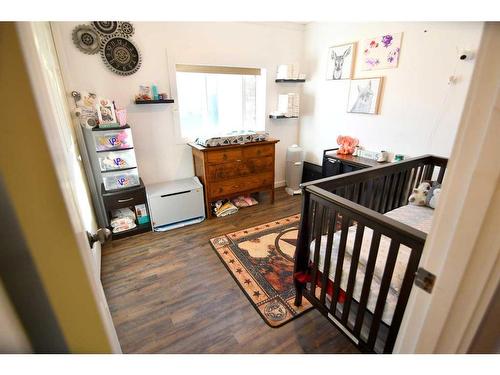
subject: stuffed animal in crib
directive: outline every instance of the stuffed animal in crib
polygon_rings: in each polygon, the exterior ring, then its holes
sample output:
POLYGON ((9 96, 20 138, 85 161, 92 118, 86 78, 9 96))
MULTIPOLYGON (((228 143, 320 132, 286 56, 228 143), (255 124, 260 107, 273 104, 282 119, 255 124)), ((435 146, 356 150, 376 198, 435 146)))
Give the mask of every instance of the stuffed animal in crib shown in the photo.
POLYGON ((427 182, 421 182, 418 187, 413 189, 413 191, 408 200, 409 204, 421 206, 425 206, 426 204, 427 195, 429 194, 429 190, 431 189, 431 183, 427 182))
POLYGON ((435 209, 438 203, 441 191, 441 188, 437 188, 433 190, 433 193, 428 205, 432 208, 434 208, 435 209))
POLYGON ((356 146, 358 146, 359 142, 359 140, 355 138, 348 136, 344 136, 340 135, 337 139, 337 144, 341 147, 337 150, 337 154, 352 155, 355 150, 356 146))

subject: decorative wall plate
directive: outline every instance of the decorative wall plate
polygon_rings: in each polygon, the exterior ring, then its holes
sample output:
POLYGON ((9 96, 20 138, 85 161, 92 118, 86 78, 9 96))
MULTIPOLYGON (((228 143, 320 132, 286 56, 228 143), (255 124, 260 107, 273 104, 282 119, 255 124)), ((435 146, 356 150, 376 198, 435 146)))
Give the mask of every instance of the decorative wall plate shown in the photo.
POLYGON ((139 68, 141 64, 141 57, 137 48, 133 42, 123 37, 112 37, 106 40, 101 51, 101 56, 104 62, 110 70, 119 75, 130 75, 136 72, 139 68))
POLYGON ((125 21, 121 22, 119 22, 119 34, 124 37, 128 38, 132 36, 133 35, 135 30, 134 29, 133 25, 129 22, 125 21))
POLYGON ((73 31, 72 37, 75 45, 80 51, 86 54, 95 54, 99 52, 101 41, 99 34, 91 27, 87 25, 78 25, 73 31))
POLYGON ((116 21, 95 21, 91 22, 92 26, 96 29, 96 31, 102 35, 107 36, 113 35, 114 33, 118 31, 119 23, 116 21))

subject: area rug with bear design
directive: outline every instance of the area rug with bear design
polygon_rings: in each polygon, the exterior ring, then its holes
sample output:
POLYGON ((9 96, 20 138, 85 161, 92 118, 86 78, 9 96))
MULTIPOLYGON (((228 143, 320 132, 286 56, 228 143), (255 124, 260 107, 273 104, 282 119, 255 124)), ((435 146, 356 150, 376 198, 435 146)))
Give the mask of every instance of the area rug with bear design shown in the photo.
POLYGON ((301 307, 294 306, 295 290, 293 283, 294 254, 297 240, 300 215, 298 214, 227 234, 210 239, 210 243, 225 266, 255 308, 270 327, 279 327, 311 309, 312 305, 304 298, 301 307))

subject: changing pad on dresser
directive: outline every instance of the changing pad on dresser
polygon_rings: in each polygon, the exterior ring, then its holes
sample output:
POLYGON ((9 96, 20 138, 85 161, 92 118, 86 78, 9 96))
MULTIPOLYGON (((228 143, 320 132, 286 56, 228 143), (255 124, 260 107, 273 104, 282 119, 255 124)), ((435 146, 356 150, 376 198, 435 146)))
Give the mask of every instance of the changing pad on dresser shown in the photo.
POLYGON ((224 135, 212 137, 200 137, 196 139, 195 143, 202 146, 206 147, 210 147, 225 146, 235 144, 243 144, 247 143, 265 141, 269 138, 269 134, 265 132, 243 131, 239 132, 232 132, 224 135))

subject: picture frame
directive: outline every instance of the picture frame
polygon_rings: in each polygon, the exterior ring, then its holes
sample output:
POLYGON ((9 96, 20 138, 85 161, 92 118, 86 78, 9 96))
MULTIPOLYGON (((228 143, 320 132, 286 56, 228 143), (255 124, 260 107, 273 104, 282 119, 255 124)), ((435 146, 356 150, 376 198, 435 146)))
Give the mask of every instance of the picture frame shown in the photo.
POLYGON ((119 126, 117 121, 113 103, 111 100, 103 98, 99 98, 96 103, 96 107, 99 123, 99 125, 114 125, 119 126))
POLYGON ((372 114, 378 114, 379 112, 381 93, 382 93, 383 77, 374 77, 370 78, 351 79, 350 84, 347 107, 347 113, 372 114))
POLYGON ((362 44, 361 70, 366 71, 375 70, 396 68, 398 67, 401 48, 402 37, 402 33, 389 33, 379 36, 365 39, 362 44))
POLYGON ((357 43, 353 42, 329 47, 328 52, 326 76, 326 80, 344 80, 353 78, 355 56, 356 58, 356 49, 357 43))

